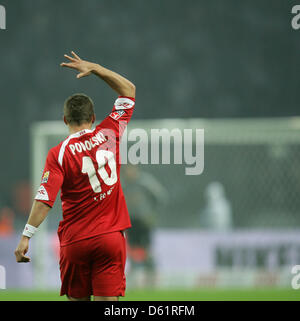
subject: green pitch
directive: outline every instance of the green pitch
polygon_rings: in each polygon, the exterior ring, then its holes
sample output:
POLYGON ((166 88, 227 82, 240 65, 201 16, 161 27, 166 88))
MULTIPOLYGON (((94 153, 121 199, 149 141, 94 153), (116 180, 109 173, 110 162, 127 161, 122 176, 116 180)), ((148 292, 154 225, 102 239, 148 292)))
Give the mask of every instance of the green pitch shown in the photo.
MULTIPOLYGON (((284 289, 257 289, 243 290, 231 289, 233 290, 209 289, 181 290, 162 290, 145 289, 141 290, 128 290, 125 298, 120 299, 123 301, 240 301, 252 301, 256 300, 261 301, 274 301, 278 300, 291 301, 300 301, 300 290, 284 289)), ((44 292, 32 291, 0 290, 0 301, 62 301, 66 300, 66 297, 60 297, 58 291, 44 292)))

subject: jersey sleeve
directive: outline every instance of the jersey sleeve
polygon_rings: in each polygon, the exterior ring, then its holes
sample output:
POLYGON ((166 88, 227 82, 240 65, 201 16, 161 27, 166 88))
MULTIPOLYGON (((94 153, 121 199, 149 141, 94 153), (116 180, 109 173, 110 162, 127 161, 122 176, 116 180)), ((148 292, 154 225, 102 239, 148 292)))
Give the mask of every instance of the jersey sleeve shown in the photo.
POLYGON ((64 175, 63 169, 59 163, 57 158, 52 150, 50 150, 47 157, 42 177, 41 184, 39 188, 35 197, 35 200, 40 201, 52 207, 53 207, 56 197, 63 183, 64 175))
POLYGON ((135 106, 135 98, 122 96, 119 96, 117 100, 115 101, 114 106, 112 111, 96 128, 96 130, 101 128, 105 128, 111 130, 112 130, 116 133, 118 137, 121 137, 124 131, 132 116, 135 106))

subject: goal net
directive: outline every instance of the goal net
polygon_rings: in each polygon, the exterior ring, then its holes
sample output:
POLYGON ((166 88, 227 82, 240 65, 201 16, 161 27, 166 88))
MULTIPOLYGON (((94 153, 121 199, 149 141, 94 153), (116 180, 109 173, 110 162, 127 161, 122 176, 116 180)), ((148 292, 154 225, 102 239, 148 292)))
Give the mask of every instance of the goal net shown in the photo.
MULTIPOLYGON (((163 250, 173 238, 182 236, 181 241, 186 240, 185 248, 192 248, 190 235, 200 235, 198 242, 209 240, 213 246, 207 249, 198 244, 198 252, 213 251, 209 256, 198 255, 198 261, 192 257, 185 267, 176 261, 177 268, 169 275, 186 275, 189 270, 194 278, 185 281, 184 285, 206 285, 216 280, 218 270, 249 269, 262 272, 281 273, 283 269, 290 271, 291 266, 300 260, 300 240, 294 232, 300 231, 300 164, 299 159, 300 153, 299 142, 300 118, 289 118, 261 119, 184 119, 138 120, 130 122, 126 134, 126 157, 135 154, 135 166, 123 165, 121 172, 121 179, 130 214, 133 218, 144 222, 151 230, 150 246, 158 275, 157 279, 167 274, 169 266, 163 259, 168 257, 163 250), (199 156, 204 163, 203 170, 200 175, 187 175, 187 168, 193 168, 194 164, 185 164, 185 144, 191 144, 191 151, 195 161, 199 156), (151 163, 154 142, 153 129, 165 130, 155 142, 159 147, 160 154, 155 164, 151 163), (197 155, 197 142, 195 133, 197 129, 204 129, 204 149, 197 155), (223 249, 217 240, 229 240, 233 234, 234 239, 232 244, 223 249), (163 164, 163 154, 167 147, 170 152, 169 164, 163 164), (136 164, 143 151, 147 154, 148 163, 136 164), (194 132, 189 141, 183 138, 186 128, 194 132), (163 133, 171 133, 169 143, 163 141, 163 133), (253 240, 258 234, 263 243, 254 245, 253 240), (181 140, 176 139, 173 129, 182 134, 181 140), (236 250, 239 243, 245 239, 244 248, 236 250), (176 161, 181 154, 182 163, 176 161), (134 132, 139 128, 143 132, 134 132), (282 246, 287 250, 282 252, 282 246), (274 251, 274 245, 278 245, 274 251)), ((34 194, 40 184, 41 176, 48 150, 66 138, 68 134, 66 126, 61 122, 40 122, 32 125, 32 182, 34 194)), ((47 282, 48 274, 46 264, 47 233, 55 231, 62 216, 59 196, 55 206, 35 237, 35 285, 42 288, 47 282)), ((174 254, 178 259, 185 258, 189 251, 180 248, 174 254)), ((288 282, 290 275, 287 271, 283 282, 288 282)), ((174 257, 168 261, 174 263, 174 257)), ((276 281, 269 277, 270 282, 276 281)))

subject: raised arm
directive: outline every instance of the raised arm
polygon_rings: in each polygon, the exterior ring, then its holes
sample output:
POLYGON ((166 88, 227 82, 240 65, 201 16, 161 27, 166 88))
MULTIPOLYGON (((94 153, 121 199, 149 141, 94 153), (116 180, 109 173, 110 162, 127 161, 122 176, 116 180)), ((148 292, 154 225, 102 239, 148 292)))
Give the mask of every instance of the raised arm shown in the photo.
POLYGON ((102 79, 114 90, 121 96, 125 96, 135 98, 135 94, 136 90, 134 84, 122 76, 117 73, 110 70, 98 64, 83 60, 73 51, 71 51, 72 56, 65 55, 63 56, 69 60, 68 62, 61 63, 61 66, 71 68, 76 70, 80 73, 77 76, 78 79, 87 76, 91 74, 95 74, 102 79))

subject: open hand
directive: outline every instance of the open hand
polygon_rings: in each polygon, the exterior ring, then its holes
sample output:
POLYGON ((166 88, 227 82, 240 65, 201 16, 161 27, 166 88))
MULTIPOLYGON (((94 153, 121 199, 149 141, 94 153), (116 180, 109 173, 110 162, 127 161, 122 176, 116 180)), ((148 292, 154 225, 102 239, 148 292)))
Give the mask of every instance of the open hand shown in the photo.
POLYGON ((59 66, 71 68, 76 70, 80 73, 77 76, 78 79, 90 75, 94 69, 96 64, 86 61, 82 60, 74 51, 71 51, 72 57, 65 54, 64 57, 68 59, 70 61, 68 62, 64 62, 59 66))

